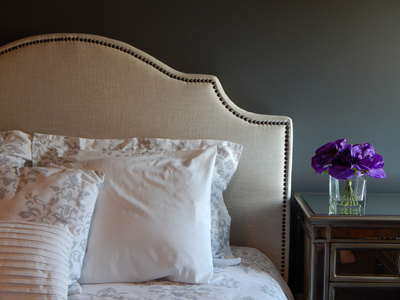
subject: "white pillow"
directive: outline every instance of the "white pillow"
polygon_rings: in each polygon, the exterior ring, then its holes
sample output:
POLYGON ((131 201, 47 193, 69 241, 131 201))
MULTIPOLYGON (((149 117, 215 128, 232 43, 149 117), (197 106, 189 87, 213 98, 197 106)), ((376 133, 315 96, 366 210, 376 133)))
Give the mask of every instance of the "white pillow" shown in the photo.
POLYGON ((0 132, 0 166, 10 169, 12 167, 20 167, 24 166, 26 162, 30 162, 32 159, 31 145, 32 143, 32 135, 27 134, 17 130, 6 131, 0 132))
POLYGON ((107 139, 91 139, 42 134, 35 133, 33 139, 33 164, 37 166, 47 166, 51 164, 61 165, 65 163, 105 157, 127 157, 150 153, 158 153, 168 151, 176 151, 204 149, 210 146, 217 145, 217 154, 212 183, 211 192, 211 245, 214 259, 231 259, 227 264, 235 264, 239 261, 233 257, 230 245, 230 234, 231 218, 225 205, 223 197, 223 193, 227 188, 229 183, 237 168, 242 150, 242 146, 238 144, 226 141, 201 139, 203 140, 175 140, 169 139, 147 138, 107 139))
POLYGON ((73 240, 73 236, 68 225, 62 224, 55 225, 24 222, 0 222, 0 299, 67 299, 68 293, 68 262, 73 240))
POLYGON ((68 165, 81 169, 97 169, 105 173, 105 181, 99 195, 94 214, 80 283, 135 282, 140 282, 162 278, 177 282, 192 283, 208 283, 213 271, 212 255, 210 240, 210 194, 213 169, 216 153, 216 146, 204 150, 182 151, 144 155, 127 158, 107 158, 83 161, 68 165))
POLYGON ((103 174, 95 171, 84 171, 57 167, 57 168, 20 167, 22 168, 14 168, 7 173, 0 167, 0 172, 7 175, 5 181, 14 183, 8 186, 10 191, 0 202, 0 221, 26 221, 30 222, 54 224, 59 223, 65 223, 73 226, 74 241, 69 259, 69 293, 80 293, 80 287, 76 280, 80 277, 81 269, 86 248, 92 214, 98 193, 98 186, 103 180, 103 174))

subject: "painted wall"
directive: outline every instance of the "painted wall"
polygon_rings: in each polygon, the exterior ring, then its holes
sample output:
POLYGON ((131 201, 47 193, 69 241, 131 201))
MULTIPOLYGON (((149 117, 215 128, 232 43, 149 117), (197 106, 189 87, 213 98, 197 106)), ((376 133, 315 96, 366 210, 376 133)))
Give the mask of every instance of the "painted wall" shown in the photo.
MULTIPOLYGON (((368 181, 368 192, 400 192, 399 150, 400 144, 400 1, 392 0, 280 1, 275 0, 165 1, 102 0, 76 1, 1 1, 0 18, 0 45, 31 35, 56 32, 81 32, 101 35, 124 41, 148 53, 174 68, 183 72, 212 74, 218 76, 231 99, 244 109, 259 113, 289 115, 294 122, 293 192, 304 191, 327 191, 328 177, 315 175, 310 166, 310 160, 315 150, 323 144, 341 138, 347 138, 349 143, 359 143, 370 142, 385 159, 387 178, 368 181)), ((296 280, 291 273, 291 286, 296 288, 296 280)))

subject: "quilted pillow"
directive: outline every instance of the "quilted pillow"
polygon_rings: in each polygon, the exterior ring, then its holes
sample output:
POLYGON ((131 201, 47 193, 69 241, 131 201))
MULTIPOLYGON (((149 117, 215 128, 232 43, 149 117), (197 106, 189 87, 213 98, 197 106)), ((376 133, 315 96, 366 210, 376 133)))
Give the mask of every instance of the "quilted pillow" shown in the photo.
MULTIPOLYGON (((47 166, 51 164, 61 165, 66 163, 98 158, 113 157, 127 157, 150 153, 158 153, 168 151, 176 151, 204 149, 210 146, 217 145, 217 155, 213 175, 211 191, 211 246, 214 259, 231 259, 231 264, 236 264, 239 260, 233 257, 230 246, 230 232, 231 218, 225 205, 223 198, 223 194, 236 170, 238 165, 242 150, 242 146, 238 144, 226 141, 212 140, 175 140, 169 139, 147 138, 107 139, 90 139, 43 134, 35 133, 33 139, 33 164, 37 166, 47 166)), ((226 260, 225 264, 230 264, 226 260)))
POLYGON ((57 168, 20 167, 5 171, 0 167, 0 173, 7 174, 7 178, 2 181, 12 182, 10 190, 0 201, 0 221, 26 221, 30 222, 54 224, 59 223, 65 223, 73 226, 74 239, 69 260, 69 289, 70 293, 80 292, 80 287, 76 280, 80 277, 81 269, 86 248, 87 240, 92 214, 98 193, 98 185, 103 181, 103 174, 98 172, 77 170, 57 167, 57 168))
POLYGON ((73 236, 68 225, 62 224, 53 225, 47 224, 24 222, 0 222, 0 299, 23 299, 27 300, 46 299, 63 299, 67 300, 68 292, 68 277, 69 273, 68 262, 73 240, 73 236))
POLYGON ((12 130, 10 131, 6 131, 0 132, 0 166, 4 167, 8 169, 12 167, 20 167, 24 166, 27 161, 31 161, 32 158, 31 151, 32 136, 17 130, 12 130))
POLYGON ((213 262, 210 239, 210 199, 211 183, 216 154, 216 146, 204 150, 180 151, 151 154, 125 158, 104 158, 83 161, 67 165, 81 169, 98 169, 105 173, 105 181, 99 194, 94 214, 80 283, 135 282, 140 282, 163 278, 176 282, 193 283, 208 283, 213 272, 213 262))

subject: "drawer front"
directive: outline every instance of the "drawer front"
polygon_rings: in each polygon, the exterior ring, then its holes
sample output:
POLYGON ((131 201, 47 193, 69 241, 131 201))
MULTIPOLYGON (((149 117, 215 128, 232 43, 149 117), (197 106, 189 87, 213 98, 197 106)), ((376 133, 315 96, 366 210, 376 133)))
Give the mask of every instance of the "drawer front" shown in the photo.
POLYGON ((396 282, 400 283, 399 257, 400 253, 400 244, 360 243, 332 243, 331 246, 330 269, 330 281, 334 282, 337 281, 343 282, 347 281, 356 282, 396 282), (354 255, 356 261, 351 264, 345 264, 341 262, 347 257, 345 256, 354 255))
POLYGON ((367 300, 376 300, 380 299, 391 300, 398 300, 400 293, 400 285, 393 283, 389 284, 387 283, 378 284, 370 283, 361 283, 357 284, 347 283, 331 283, 329 290, 329 300, 354 300, 358 299, 367 300))

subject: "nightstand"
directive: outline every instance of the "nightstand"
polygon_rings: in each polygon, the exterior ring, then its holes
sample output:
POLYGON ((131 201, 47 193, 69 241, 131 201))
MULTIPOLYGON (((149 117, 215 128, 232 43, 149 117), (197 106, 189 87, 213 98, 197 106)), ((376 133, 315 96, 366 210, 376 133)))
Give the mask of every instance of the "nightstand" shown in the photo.
POLYGON ((365 215, 329 215, 329 195, 322 193, 296 193, 295 197, 298 207, 298 220, 303 230, 304 244, 304 300, 334 299, 338 300, 347 299, 400 299, 400 194, 367 194, 365 215), (343 264, 339 258, 346 250, 350 250, 352 255, 356 258, 356 262, 351 264, 343 264))

